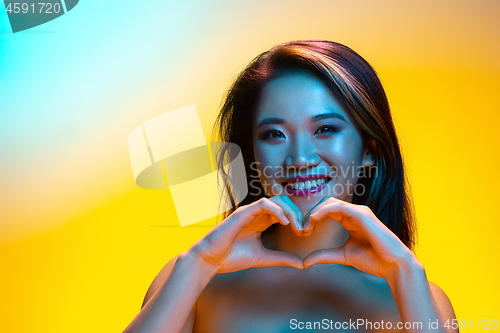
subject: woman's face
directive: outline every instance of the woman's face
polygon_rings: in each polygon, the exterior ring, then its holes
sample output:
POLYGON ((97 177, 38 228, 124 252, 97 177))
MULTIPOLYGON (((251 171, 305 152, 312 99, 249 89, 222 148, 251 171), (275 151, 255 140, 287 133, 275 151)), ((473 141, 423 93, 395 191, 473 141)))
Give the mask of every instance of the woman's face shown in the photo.
POLYGON ((356 186, 361 166, 373 165, 372 157, 365 148, 359 131, 348 113, 344 111, 328 88, 319 79, 306 72, 294 71, 274 79, 265 86, 260 97, 252 127, 255 163, 252 167, 258 170, 260 182, 268 196, 287 195, 305 214, 324 197, 335 197, 352 203, 353 193, 360 195, 366 190, 361 183, 356 186))

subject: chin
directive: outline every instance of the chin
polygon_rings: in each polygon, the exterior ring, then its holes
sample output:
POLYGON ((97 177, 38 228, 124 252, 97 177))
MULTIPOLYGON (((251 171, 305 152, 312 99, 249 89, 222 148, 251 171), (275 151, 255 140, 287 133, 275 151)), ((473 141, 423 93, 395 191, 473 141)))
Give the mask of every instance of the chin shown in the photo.
POLYGON ((304 215, 308 213, 315 205, 319 203, 324 196, 318 196, 313 196, 309 197, 305 196, 301 197, 295 196, 291 196, 289 197, 294 204, 304 213, 304 215))

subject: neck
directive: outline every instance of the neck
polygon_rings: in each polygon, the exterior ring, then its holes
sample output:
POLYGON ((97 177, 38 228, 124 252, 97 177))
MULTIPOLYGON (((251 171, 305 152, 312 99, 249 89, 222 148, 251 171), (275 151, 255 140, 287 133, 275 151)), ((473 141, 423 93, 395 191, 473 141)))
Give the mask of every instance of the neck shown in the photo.
POLYGON ((338 222, 330 219, 326 219, 318 222, 312 234, 307 237, 298 237, 293 231, 290 226, 286 226, 279 224, 275 224, 262 233, 262 241, 264 246, 269 249, 297 254, 300 258, 304 258, 309 254, 317 250, 338 247, 344 244, 349 236, 349 232, 338 222))

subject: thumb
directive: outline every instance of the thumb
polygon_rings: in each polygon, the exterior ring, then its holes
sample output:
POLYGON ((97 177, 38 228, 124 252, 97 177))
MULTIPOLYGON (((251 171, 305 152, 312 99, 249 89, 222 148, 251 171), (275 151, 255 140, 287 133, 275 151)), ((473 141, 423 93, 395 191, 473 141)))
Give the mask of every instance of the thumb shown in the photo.
POLYGON ((288 266, 292 267, 303 270, 303 259, 297 255, 291 253, 280 251, 264 249, 258 264, 260 267, 277 266, 288 266))
POLYGON ((347 263, 344 253, 344 246, 339 246, 341 247, 326 249, 318 250, 311 253, 304 258, 304 269, 305 269, 315 264, 325 264, 330 263, 341 264, 346 265, 347 263))

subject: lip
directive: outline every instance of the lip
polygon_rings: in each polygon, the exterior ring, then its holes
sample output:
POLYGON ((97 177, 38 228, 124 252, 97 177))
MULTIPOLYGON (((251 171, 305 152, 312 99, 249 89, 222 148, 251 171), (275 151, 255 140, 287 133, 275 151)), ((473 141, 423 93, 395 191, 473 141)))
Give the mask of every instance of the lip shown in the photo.
POLYGON ((312 179, 323 178, 328 179, 326 183, 318 187, 314 188, 298 190, 292 189, 285 185, 284 184, 285 192, 288 194, 296 196, 306 196, 318 193, 332 180, 332 178, 326 175, 322 175, 318 174, 314 175, 310 174, 312 175, 296 176, 291 178, 282 183, 287 183, 299 181, 306 181, 312 179))
POLYGON ((295 176, 285 180, 284 182, 288 183, 292 182, 301 181, 306 181, 311 179, 320 178, 332 178, 327 175, 323 174, 308 174, 310 175, 296 176, 295 176))

